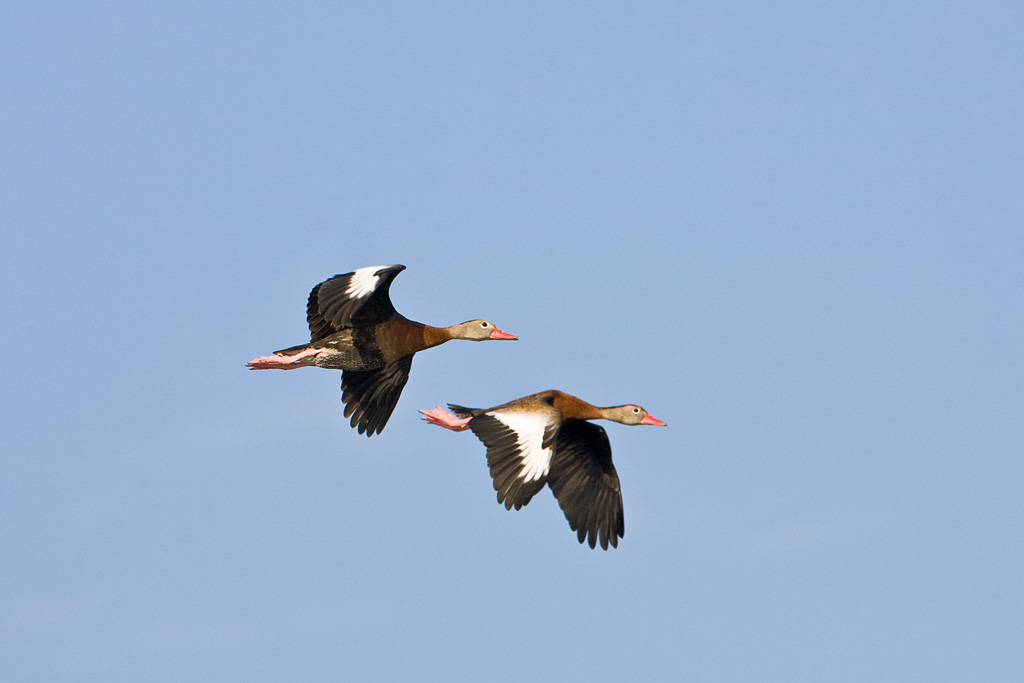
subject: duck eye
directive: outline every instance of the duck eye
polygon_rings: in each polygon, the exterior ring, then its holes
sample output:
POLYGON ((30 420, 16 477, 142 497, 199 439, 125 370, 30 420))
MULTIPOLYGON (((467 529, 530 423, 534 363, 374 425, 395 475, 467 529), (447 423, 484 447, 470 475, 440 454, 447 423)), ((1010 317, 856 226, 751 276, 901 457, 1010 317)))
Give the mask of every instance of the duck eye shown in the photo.
POLYGON ((481 327, 485 328, 488 327, 488 323, 486 321, 482 321, 481 323, 481 327))
POLYGON ((640 411, 640 409, 636 407, 634 407, 632 412, 637 415, 640 411))

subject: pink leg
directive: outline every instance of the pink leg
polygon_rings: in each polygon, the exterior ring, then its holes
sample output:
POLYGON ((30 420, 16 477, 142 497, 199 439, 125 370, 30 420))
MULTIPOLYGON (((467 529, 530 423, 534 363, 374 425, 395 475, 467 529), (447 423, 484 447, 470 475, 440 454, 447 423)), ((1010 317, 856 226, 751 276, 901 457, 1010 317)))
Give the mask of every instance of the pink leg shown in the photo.
POLYGON ((456 432, 468 430, 468 424, 472 417, 459 418, 439 407, 429 411, 422 410, 418 411, 425 416, 422 418, 430 424, 442 427, 456 432))
POLYGON ((311 358, 318 354, 323 350, 312 348, 308 348, 296 354, 292 355, 283 355, 279 354, 271 356, 259 357, 246 364, 251 369, 280 369, 287 370, 305 366, 311 364, 311 358))

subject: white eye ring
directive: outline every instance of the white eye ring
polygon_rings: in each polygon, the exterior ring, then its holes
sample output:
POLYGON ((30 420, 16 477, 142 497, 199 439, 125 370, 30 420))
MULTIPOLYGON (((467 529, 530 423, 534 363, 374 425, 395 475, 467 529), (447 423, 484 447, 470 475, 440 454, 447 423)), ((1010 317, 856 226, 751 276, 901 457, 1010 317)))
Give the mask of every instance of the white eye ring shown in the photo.
POLYGON ((485 327, 484 328, 488 327, 488 323, 486 321, 482 321, 481 323, 481 327, 485 327))

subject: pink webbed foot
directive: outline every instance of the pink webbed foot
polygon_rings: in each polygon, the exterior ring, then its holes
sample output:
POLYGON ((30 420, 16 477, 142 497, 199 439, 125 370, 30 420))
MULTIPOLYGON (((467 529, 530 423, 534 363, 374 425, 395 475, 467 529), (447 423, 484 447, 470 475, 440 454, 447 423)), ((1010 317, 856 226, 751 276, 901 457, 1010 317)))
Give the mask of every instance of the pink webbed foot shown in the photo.
POLYGON ((305 366, 311 364, 311 358, 320 353, 322 349, 308 348, 296 354, 292 355, 277 354, 270 356, 259 357, 246 364, 251 369, 280 369, 287 370, 305 366))
POLYGON ((468 430, 468 424, 472 417, 459 418, 439 407, 429 411, 422 410, 418 411, 425 416, 422 418, 430 424, 442 427, 456 432, 468 430))

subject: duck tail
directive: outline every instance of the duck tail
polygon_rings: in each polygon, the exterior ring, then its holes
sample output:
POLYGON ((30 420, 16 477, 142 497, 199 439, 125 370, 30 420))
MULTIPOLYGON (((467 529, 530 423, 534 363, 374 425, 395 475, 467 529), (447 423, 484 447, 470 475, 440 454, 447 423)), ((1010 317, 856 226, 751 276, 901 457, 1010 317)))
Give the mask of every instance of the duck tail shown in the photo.
POLYGON ((281 355, 288 356, 295 355, 306 349, 310 347, 311 343, 308 343, 299 345, 276 351, 274 351, 274 355, 281 355))
POLYGON ((448 408, 459 417, 474 417, 481 413, 482 409, 471 408, 449 403, 448 408))

